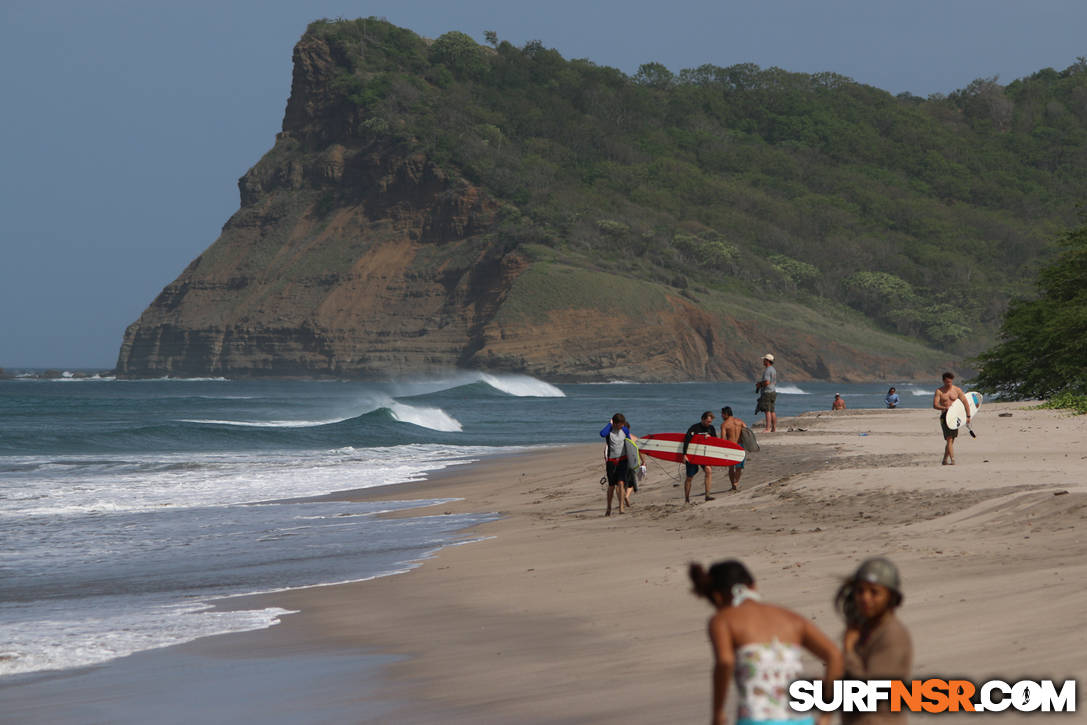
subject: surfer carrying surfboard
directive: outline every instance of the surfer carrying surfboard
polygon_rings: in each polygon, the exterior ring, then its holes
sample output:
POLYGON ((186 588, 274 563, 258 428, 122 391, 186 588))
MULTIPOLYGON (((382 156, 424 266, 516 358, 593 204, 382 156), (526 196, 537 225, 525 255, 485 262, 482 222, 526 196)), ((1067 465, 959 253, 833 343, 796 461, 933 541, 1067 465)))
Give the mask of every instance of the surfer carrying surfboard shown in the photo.
POLYGON ((605 452, 607 491, 607 504, 605 516, 611 516, 613 496, 618 492, 618 513, 623 514, 624 503, 629 503, 625 489, 632 462, 636 470, 638 463, 637 449, 628 449, 628 439, 635 438, 630 433, 628 424, 623 413, 615 413, 607 424, 600 432, 600 436, 605 439, 605 452))
POLYGON ((942 386, 935 391, 933 402, 933 408, 940 411, 940 424, 945 443, 944 455, 942 465, 954 465, 954 442, 958 434, 958 429, 949 427, 946 418, 947 412, 956 401, 961 401, 966 410, 966 424, 970 422, 969 406, 964 391, 953 383, 955 377, 952 372, 945 372, 942 377, 942 386))
MULTIPOLYGON (((746 425, 742 420, 734 416, 730 406, 726 406, 721 409, 722 419, 720 436, 731 442, 739 444, 742 432, 746 425)), ((746 459, 728 468, 728 473, 732 491, 740 491, 739 483, 746 461, 746 459)))
POLYGON ((686 476, 684 484, 684 491, 685 503, 690 503, 690 495, 693 478, 701 467, 704 472, 705 484, 705 501, 715 500, 711 493, 711 485, 712 467, 705 465, 700 466, 690 462, 687 454, 692 437, 697 434, 704 434, 713 437, 717 437, 716 430, 712 424, 714 417, 712 411, 705 411, 702 415, 700 421, 690 426, 685 435, 682 449, 683 455, 682 459, 686 466, 686 476))

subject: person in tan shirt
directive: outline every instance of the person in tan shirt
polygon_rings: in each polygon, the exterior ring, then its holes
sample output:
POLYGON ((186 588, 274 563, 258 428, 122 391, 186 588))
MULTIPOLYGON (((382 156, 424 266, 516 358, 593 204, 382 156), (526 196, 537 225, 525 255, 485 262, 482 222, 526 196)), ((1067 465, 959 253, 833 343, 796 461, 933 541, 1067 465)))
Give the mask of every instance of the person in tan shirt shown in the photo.
MULTIPOLYGON (((843 654, 846 679, 881 679, 910 681, 913 655, 912 640, 907 629, 894 614, 903 601, 899 573, 894 564, 885 558, 877 557, 866 560, 841 587, 836 596, 835 604, 846 620, 847 627, 843 639, 843 654)), ((842 725, 902 725, 907 720, 905 712, 892 713, 884 700, 877 711, 868 713, 854 712, 842 714, 842 725)))

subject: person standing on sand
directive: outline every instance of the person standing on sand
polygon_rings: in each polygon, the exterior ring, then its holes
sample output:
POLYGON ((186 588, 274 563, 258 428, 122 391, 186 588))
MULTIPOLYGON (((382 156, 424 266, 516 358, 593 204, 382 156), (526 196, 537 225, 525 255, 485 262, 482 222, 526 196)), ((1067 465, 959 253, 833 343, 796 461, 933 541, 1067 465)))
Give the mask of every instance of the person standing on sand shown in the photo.
MULTIPOLYGON (((721 437, 739 445, 742 431, 747 425, 740 419, 733 416, 731 407, 726 406, 721 409, 722 418, 721 429, 721 437)), ((746 460, 746 455, 745 460, 728 467, 728 473, 732 491, 740 491, 739 481, 742 475, 746 460)))
POLYGON ((693 478, 701 467, 704 472, 705 486, 705 501, 711 501, 715 499, 711 494, 711 482, 712 470, 711 466, 693 464, 689 461, 687 453, 692 437, 697 434, 703 434, 716 437, 717 433, 712 423, 714 416, 711 411, 705 411, 702 415, 700 421, 689 427, 684 439, 682 449, 682 459, 686 467, 686 476, 684 484, 684 491, 685 503, 690 503, 690 494, 693 478))
POLYGON ((970 424, 969 405, 961 388, 953 384, 954 376, 953 372, 945 372, 942 377, 943 385, 935 391, 933 402, 933 408, 941 411, 939 418, 945 443, 942 465, 955 465, 953 446, 958 434, 958 430, 949 429, 946 420, 946 412, 956 400, 961 400, 966 410, 966 423, 970 424))
MULTIPOLYGON (((847 627, 843 639, 844 664, 847 679, 884 679, 910 681, 914 649, 907 629, 894 614, 903 601, 899 573, 894 564, 885 558, 877 557, 866 560, 840 588, 835 598, 835 606, 843 615, 847 627)), ((842 713, 842 725, 903 725, 906 720, 906 712, 890 712, 887 702, 881 702, 878 711, 869 713, 842 713)))
MULTIPOLYGON (((715 725, 724 723, 724 706, 730 680, 734 674, 739 698, 737 717, 739 723, 788 723, 792 725, 813 725, 816 719, 790 710, 788 689, 791 683, 800 678, 804 667, 801 657, 805 649, 826 664, 823 677, 824 699, 830 700, 834 681, 841 678, 843 669, 842 654, 834 644, 810 619, 788 609, 761 601, 752 576, 743 564, 734 559, 713 564, 707 572, 700 564, 691 563, 689 573, 695 595, 708 599, 716 611, 709 621, 709 637, 714 654, 713 689, 711 720, 715 725)), ((819 714, 819 725, 830 724, 832 713, 819 714)))
POLYGON ((760 393, 755 413, 765 412, 765 432, 776 432, 776 391, 777 373, 773 363, 775 359, 773 354, 768 353, 761 358, 764 369, 762 377, 756 384, 756 388, 760 393))
POLYGON ((637 482, 639 475, 643 475, 645 471, 640 452, 634 442, 638 438, 629 432, 632 426, 628 418, 627 422, 627 438, 624 444, 624 454, 627 460, 627 473, 622 492, 625 504, 629 508, 631 504, 631 494, 637 491, 637 482))
POLYGON ((631 436, 623 413, 616 413, 601 431, 599 435, 605 439, 605 461, 607 484, 607 504, 605 516, 610 516, 612 511, 612 500, 616 492, 616 486, 620 487, 618 493, 618 511, 622 514, 625 500, 624 491, 627 479, 628 463, 625 451, 626 439, 631 436))
POLYGON ((833 401, 831 410, 833 411, 846 410, 846 404, 844 400, 839 393, 836 393, 833 401))

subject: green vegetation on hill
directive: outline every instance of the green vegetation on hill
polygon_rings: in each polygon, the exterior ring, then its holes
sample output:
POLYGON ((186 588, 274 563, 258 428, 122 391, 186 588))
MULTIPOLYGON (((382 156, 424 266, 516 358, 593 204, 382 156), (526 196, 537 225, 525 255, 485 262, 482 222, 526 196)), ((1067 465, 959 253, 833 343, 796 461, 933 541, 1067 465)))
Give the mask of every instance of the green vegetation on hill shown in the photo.
POLYGON ((1059 241, 1060 253, 1039 274, 1037 298, 1027 300, 1016 300, 1010 306, 1000 332, 1000 343, 978 357, 980 372, 975 382, 980 389, 1011 399, 1048 398, 1052 407, 1077 409, 1081 413, 1087 406, 1087 226, 1082 226, 1059 241))
POLYGON ((1005 85, 983 78, 945 97, 896 96, 833 73, 803 74, 745 64, 725 68, 709 65, 674 73, 658 63, 647 63, 632 77, 584 59, 568 60, 535 40, 520 48, 486 33, 490 48, 457 31, 430 42, 382 20, 314 22, 306 32, 327 41, 339 72, 331 86, 339 97, 352 143, 424 152, 452 175, 480 186, 503 204, 496 238, 509 248, 549 251, 549 259, 682 288, 795 300, 816 308, 848 305, 888 329, 959 353, 975 353, 992 340, 1009 298, 1029 292, 1034 266, 1052 237, 1075 222, 1075 203, 1087 193, 1087 59, 1060 71, 1047 69, 1005 85))

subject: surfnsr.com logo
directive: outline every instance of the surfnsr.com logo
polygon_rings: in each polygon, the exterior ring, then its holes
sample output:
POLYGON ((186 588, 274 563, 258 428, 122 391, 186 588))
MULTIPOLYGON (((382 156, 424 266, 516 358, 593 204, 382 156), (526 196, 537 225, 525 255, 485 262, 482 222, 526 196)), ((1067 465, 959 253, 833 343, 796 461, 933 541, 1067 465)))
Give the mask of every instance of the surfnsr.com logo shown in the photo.
POLYGON ((883 702, 889 703, 883 709, 893 712, 934 713, 957 712, 1001 712, 1009 709, 1021 712, 1076 712, 1076 680, 1067 680, 1059 684, 1051 680, 1009 682, 993 680, 978 684, 965 680, 931 678, 924 680, 838 680, 833 682, 833 694, 829 702, 825 700, 822 680, 797 680, 789 687, 790 705, 796 712, 808 712, 815 709, 825 712, 875 712, 883 702))

